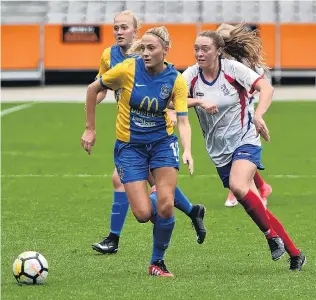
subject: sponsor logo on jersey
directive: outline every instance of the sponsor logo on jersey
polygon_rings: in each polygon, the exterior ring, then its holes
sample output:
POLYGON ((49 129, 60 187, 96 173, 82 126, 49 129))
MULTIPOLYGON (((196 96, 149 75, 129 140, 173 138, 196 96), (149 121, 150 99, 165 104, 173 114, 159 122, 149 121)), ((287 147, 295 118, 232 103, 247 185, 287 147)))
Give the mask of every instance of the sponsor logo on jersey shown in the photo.
POLYGON ((136 125, 140 127, 147 128, 154 127, 156 126, 156 122, 154 121, 149 121, 143 118, 134 116, 133 115, 132 120, 134 123, 136 125))
POLYGON ((139 109, 142 110, 144 106, 145 109, 145 104, 147 107, 147 111, 151 111, 158 112, 158 108, 159 104, 157 99, 155 98, 149 99, 151 98, 147 96, 143 98, 139 106, 139 109), (153 110, 152 108, 153 106, 153 110))

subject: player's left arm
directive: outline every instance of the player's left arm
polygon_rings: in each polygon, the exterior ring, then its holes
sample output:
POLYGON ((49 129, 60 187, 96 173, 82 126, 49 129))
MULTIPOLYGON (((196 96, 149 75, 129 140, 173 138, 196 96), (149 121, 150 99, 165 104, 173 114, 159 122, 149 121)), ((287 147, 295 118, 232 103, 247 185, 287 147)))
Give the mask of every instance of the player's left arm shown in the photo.
POLYGON ((270 140, 270 136, 269 131, 263 119, 263 117, 266 112, 270 106, 272 102, 272 98, 274 91, 273 87, 271 85, 266 79, 262 78, 254 84, 254 89, 260 93, 259 96, 259 100, 258 105, 253 118, 253 122, 254 122, 257 132, 263 137, 265 141, 269 142, 270 140))
POLYGON ((181 141, 184 151, 183 156, 183 160, 184 164, 188 164, 190 174, 194 173, 193 172, 193 160, 191 152, 191 128, 188 117, 188 107, 187 98, 188 92, 187 85, 183 76, 179 73, 177 78, 175 82, 172 94, 172 98, 175 110, 177 115, 178 127, 179 132, 181 141))
POLYGON ((235 75, 235 79, 238 83, 244 87, 249 94, 253 94, 254 90, 260 92, 259 103, 257 107, 256 113, 262 117, 272 103, 272 98, 274 90, 268 80, 264 78, 264 74, 260 75, 258 74, 248 67, 236 61, 235 60, 232 64, 234 71, 235 75))
POLYGON ((257 132, 267 141, 270 141, 269 131, 263 119, 264 115, 270 106, 272 102, 272 98, 274 90, 270 83, 263 77, 265 76, 260 76, 255 72, 246 66, 238 62, 234 62, 233 66, 234 66, 235 77, 236 81, 240 84, 246 89, 248 93, 252 94, 255 90, 259 92, 259 102, 253 118, 253 121, 256 127, 257 132))
POLYGON ((270 106, 272 102, 273 92, 274 94, 274 89, 271 85, 266 79, 263 78, 256 82, 254 86, 254 90, 258 91, 260 93, 259 96, 259 102, 257 106, 257 108, 255 112, 255 116, 258 116, 263 117, 263 116, 266 112, 270 106))

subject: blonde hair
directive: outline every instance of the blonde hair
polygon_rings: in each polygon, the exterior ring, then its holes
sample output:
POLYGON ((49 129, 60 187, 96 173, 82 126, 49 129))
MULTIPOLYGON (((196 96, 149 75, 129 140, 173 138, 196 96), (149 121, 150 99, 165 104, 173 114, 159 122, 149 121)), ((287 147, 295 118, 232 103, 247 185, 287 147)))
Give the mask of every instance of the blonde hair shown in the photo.
MULTIPOLYGON (((164 47, 171 48, 171 40, 167 28, 163 26, 159 26, 161 27, 154 27, 147 30, 144 34, 151 34, 159 38, 159 39, 161 43, 164 47)), ((128 54, 140 54, 141 52, 141 39, 137 40, 131 45, 131 46, 128 52, 128 54)))
POLYGON ((137 17, 135 15, 131 10, 125 10, 121 12, 119 12, 119 13, 115 15, 114 20, 115 22, 116 17, 122 15, 126 16, 130 16, 131 17, 133 21, 133 25, 136 32, 138 32, 141 26, 141 24, 137 17))
POLYGON ((217 48, 222 48, 222 53, 223 57, 236 60, 252 69, 252 70, 256 70, 258 67, 264 69, 265 73, 269 71, 269 67, 266 65, 262 46, 262 42, 258 34, 258 30, 249 31, 246 27, 245 23, 241 23, 235 26, 227 24, 221 24, 217 30, 218 31, 205 31, 198 35, 201 36, 206 36, 212 38, 217 48))

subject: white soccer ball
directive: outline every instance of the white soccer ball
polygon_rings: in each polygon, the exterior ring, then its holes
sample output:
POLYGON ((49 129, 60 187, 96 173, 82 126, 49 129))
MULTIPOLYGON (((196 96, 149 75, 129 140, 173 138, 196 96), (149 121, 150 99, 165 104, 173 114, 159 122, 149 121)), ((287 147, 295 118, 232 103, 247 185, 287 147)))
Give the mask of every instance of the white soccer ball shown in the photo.
POLYGON ((42 284, 45 280, 48 274, 48 265, 47 261, 44 256, 37 252, 33 251, 26 251, 19 255, 16 259, 13 264, 13 272, 14 276, 19 284, 42 284))

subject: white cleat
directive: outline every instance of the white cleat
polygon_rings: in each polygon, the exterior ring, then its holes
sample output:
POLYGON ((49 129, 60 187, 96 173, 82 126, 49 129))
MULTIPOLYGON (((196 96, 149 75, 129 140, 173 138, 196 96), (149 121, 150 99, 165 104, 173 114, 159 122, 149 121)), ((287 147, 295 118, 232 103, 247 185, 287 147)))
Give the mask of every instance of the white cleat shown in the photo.
POLYGON ((238 202, 236 198, 232 192, 230 190, 229 193, 224 205, 227 207, 233 207, 239 204, 238 203, 238 202))
POLYGON ((232 201, 230 200, 226 200, 225 202, 225 206, 228 207, 233 207, 237 205, 238 205, 238 201, 236 200, 232 201))

